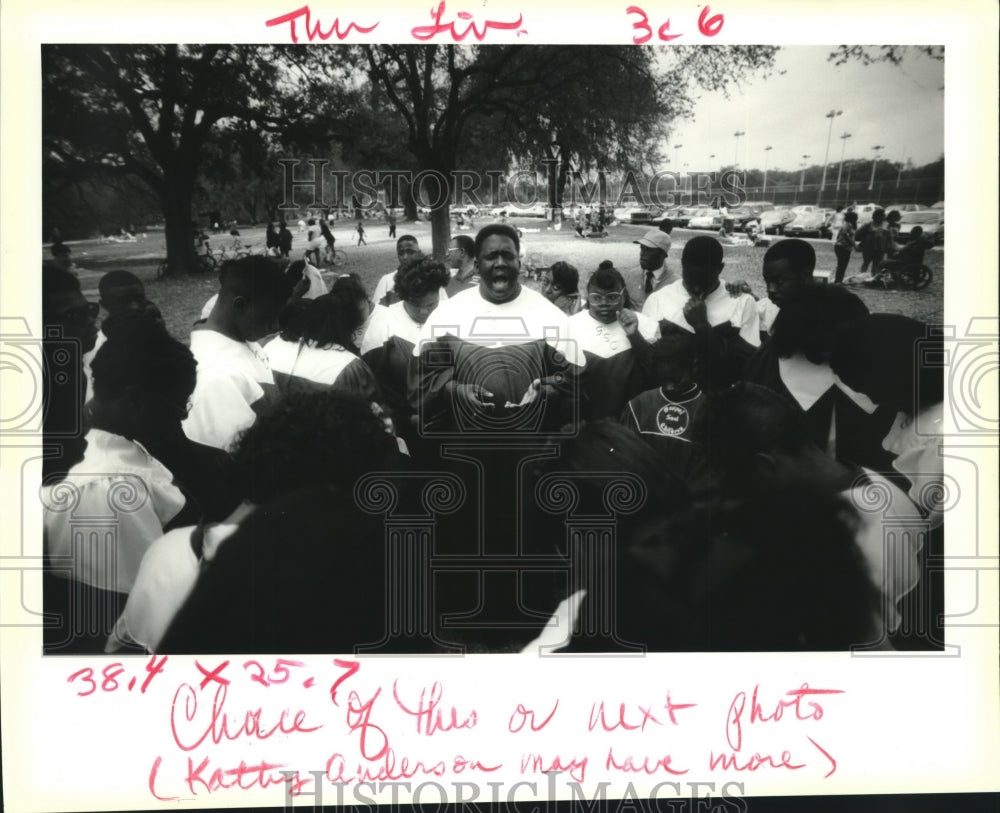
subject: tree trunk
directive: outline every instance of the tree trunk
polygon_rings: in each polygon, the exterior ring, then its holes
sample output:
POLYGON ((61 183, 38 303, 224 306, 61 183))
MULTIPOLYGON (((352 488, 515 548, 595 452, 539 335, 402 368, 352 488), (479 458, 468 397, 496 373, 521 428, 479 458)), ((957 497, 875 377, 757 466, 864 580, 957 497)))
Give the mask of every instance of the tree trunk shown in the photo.
POLYGON ((450 202, 446 202, 442 207, 431 211, 432 250, 435 258, 444 261, 448 246, 451 238, 450 231, 451 226, 450 213, 450 202))
POLYGON ((165 233, 167 252, 167 276, 173 276, 197 269, 192 230, 192 210, 193 184, 188 184, 166 172, 162 197, 162 203, 165 222, 165 233))
POLYGON ((412 186, 410 183, 404 180, 400 185, 401 189, 402 204, 404 209, 404 221, 409 222, 416 222, 418 219, 418 206, 412 186))

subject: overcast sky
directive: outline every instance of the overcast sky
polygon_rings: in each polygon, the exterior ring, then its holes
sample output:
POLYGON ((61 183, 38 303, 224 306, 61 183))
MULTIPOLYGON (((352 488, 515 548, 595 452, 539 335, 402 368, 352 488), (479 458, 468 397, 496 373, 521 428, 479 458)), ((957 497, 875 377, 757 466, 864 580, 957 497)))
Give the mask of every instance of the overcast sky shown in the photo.
POLYGON ((735 162, 737 143, 735 131, 746 131, 739 141, 739 161, 742 168, 764 168, 765 146, 770 145, 767 168, 798 169, 806 153, 808 164, 823 164, 830 122, 825 116, 832 109, 844 111, 834 119, 829 154, 831 164, 839 162, 843 142, 837 137, 847 131, 852 136, 846 140, 845 157, 871 159, 874 145, 885 145, 879 156, 896 162, 911 159, 916 166, 937 160, 944 153, 944 63, 925 57, 912 57, 898 67, 887 64, 864 66, 855 61, 839 67, 826 59, 834 47, 786 46, 777 53, 774 73, 767 79, 755 77, 730 92, 729 100, 720 93, 703 94, 695 109, 695 120, 680 120, 663 153, 670 156, 670 164, 659 168, 677 170, 674 145, 680 144, 679 162, 689 164, 688 171, 707 171, 735 162))

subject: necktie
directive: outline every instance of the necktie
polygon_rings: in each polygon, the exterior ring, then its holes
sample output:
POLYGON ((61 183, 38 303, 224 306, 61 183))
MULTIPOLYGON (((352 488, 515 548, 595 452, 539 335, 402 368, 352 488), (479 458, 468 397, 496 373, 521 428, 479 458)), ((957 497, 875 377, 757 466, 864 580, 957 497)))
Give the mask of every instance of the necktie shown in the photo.
POLYGON ((647 271, 645 275, 645 280, 644 291, 647 296, 653 292, 654 285, 653 284, 654 271, 647 271))

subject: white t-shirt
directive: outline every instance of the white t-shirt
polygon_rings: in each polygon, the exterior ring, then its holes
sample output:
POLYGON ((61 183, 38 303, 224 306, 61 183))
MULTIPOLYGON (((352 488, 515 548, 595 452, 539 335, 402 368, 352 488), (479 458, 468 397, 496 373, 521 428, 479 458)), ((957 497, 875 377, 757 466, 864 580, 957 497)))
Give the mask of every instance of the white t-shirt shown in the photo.
MULTIPOLYGON (((155 653, 169 626, 193 589, 200 571, 200 563, 191 544, 192 536, 197 528, 191 526, 175 529, 157 539, 146 551, 124 610, 106 644, 105 653, 115 652, 123 645, 138 644, 155 653)), ((202 558, 211 562, 219 545, 237 529, 239 519, 249 513, 251 507, 244 503, 223 522, 205 527, 202 544, 202 558)))
POLYGON ((423 325, 413 320, 405 310, 404 303, 400 301, 387 307, 381 306, 375 308, 370 322, 364 336, 360 349, 362 356, 371 350, 382 346, 391 336, 397 336, 416 345, 419 340, 423 325))
POLYGON ((275 383, 265 354, 258 342, 239 342, 229 338, 214 330, 196 330, 191 333, 190 348, 198 363, 196 387, 191 399, 192 407, 182 426, 187 436, 194 441, 225 450, 229 450, 238 434, 253 424, 257 417, 252 405, 268 396, 275 383))
MULTIPOLYGON (((744 294, 734 298, 726 290, 725 281, 720 278, 718 287, 706 297, 705 302, 709 324, 713 326, 729 322, 737 327, 742 338, 755 347, 760 345, 758 305, 749 294, 744 294)), ((641 312, 656 321, 665 319, 690 332, 695 332, 683 314, 684 306, 690 298, 680 279, 648 296, 641 312)))
POLYGON ((92 429, 86 434, 87 444, 83 459, 72 468, 64 481, 42 488, 47 552, 55 559, 66 557, 73 579, 94 587, 127 594, 132 589, 143 555, 151 544, 163 534, 163 528, 185 505, 185 497, 173 483, 173 474, 139 443, 101 429, 92 429), (95 527, 95 520, 104 520, 95 527))
POLYGON ((303 299, 314 299, 329 292, 326 284, 319 269, 306 262, 304 270, 304 277, 309 280, 309 288, 302 296, 303 299))
MULTIPOLYGON (((617 319, 609 324, 605 324, 594 318, 589 310, 584 309, 569 318, 569 337, 578 344, 581 351, 589 352, 601 358, 607 358, 630 349, 631 345, 625 329, 617 319)), ((655 341, 660 337, 659 323, 641 313, 637 313, 638 323, 638 331, 649 344, 655 341)))
POLYGON ((760 326, 760 331, 770 334, 775 320, 780 310, 767 296, 756 301, 760 326))
POLYGON ((302 345, 298 342, 287 341, 279 337, 268 343, 265 350, 272 372, 306 379, 318 384, 332 385, 347 366, 359 358, 343 347, 318 348, 313 342, 302 345))

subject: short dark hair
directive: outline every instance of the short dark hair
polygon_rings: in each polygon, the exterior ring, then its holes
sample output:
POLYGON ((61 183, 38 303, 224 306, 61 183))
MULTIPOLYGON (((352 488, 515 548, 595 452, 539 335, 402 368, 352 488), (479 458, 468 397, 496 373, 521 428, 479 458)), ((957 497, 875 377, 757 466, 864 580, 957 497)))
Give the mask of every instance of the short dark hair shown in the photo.
POLYGON ((368 301, 369 297, 366 289, 358 274, 353 272, 342 275, 336 279, 331 287, 331 294, 335 291, 343 291, 356 305, 368 301))
POLYGON ((394 291, 403 301, 412 301, 447 285, 451 277, 447 268, 438 260, 432 257, 422 257, 412 259, 403 265, 396 273, 394 279, 394 291))
POLYGON ((876 223, 880 223, 886 221, 886 213, 884 209, 878 208, 873 211, 872 218, 872 222, 876 223))
POLYGON ((816 253, 812 245, 804 240, 796 238, 779 240, 769 247, 763 257, 764 264, 786 260, 791 270, 803 276, 811 277, 816 265, 816 253))
POLYGON ((271 301, 277 303, 283 302, 288 299, 294 285, 283 271, 282 265, 271 258, 256 255, 225 261, 220 270, 220 291, 235 296, 242 296, 253 301, 271 301))
POLYGON ((671 234, 673 230, 675 225, 672 219, 668 218, 664 218, 658 225, 659 230, 669 235, 671 234))
POLYGON ((622 305, 630 310, 633 306, 623 275, 615 268, 609 259, 601 262, 598 268, 590 277, 587 284, 587 289, 596 288, 608 291, 620 291, 624 289, 622 305))
POLYGON ((780 358, 789 358, 800 351, 812 362, 817 364, 827 362, 835 335, 842 326, 856 324, 868 315, 868 308, 861 299, 841 286, 821 285, 805 285, 791 291, 775 319, 771 332, 771 341, 780 358))
POLYGON ((142 281, 132 272, 125 270, 112 270, 103 275, 98 284, 98 289, 101 299, 106 298, 112 289, 136 286, 140 287, 144 287, 142 281))
POLYGON ((391 466, 399 452, 393 438, 386 433, 382 419, 372 412, 371 404, 355 394, 338 391, 292 390, 241 434, 234 450, 235 475, 248 499, 259 504, 283 494, 314 486, 337 485, 351 490, 361 474, 391 466))
POLYGON ((755 459, 759 453, 780 452, 794 454, 814 444, 801 409, 790 399, 764 386, 747 382, 740 382, 724 390, 707 394, 703 408, 696 421, 696 429, 711 465, 736 492, 752 490, 756 472, 755 459))
POLYGON ((49 311, 46 306, 48 298, 66 293, 82 292, 78 278, 69 271, 57 266, 53 263, 44 262, 42 268, 43 315, 49 311))
POLYGON ((410 234, 404 234, 398 238, 396 242, 396 246, 397 250, 403 243, 408 241, 413 242, 419 245, 419 241, 418 238, 410 234))
POLYGON ((858 216, 857 212, 852 209, 846 212, 844 216, 845 222, 848 222, 852 224, 856 224, 858 220, 858 216))
POLYGON ((681 261, 682 265, 688 264, 705 268, 712 268, 720 266, 723 261, 723 249, 721 243, 713 237, 705 235, 699 235, 690 239, 685 245, 682 252, 681 261))
POLYGON ((575 267, 564 261, 557 261, 550 266, 550 274, 553 285, 558 285, 565 294, 570 294, 577 293, 579 288, 579 272, 575 267))
POLYGON ((475 258, 475 241, 469 236, 464 234, 453 237, 452 240, 465 255, 471 257, 475 258))
POLYGON ((113 398, 121 396, 127 387, 137 387, 145 394, 175 409, 179 419, 185 416, 187 403, 195 388, 197 363, 190 349, 170 335, 162 324, 141 311, 128 311, 105 320, 103 327, 107 339, 98 350, 91 364, 94 393, 98 398, 113 398))
POLYGON ((494 223, 483 227, 477 234, 474 242, 475 256, 477 259, 483 245, 488 238, 495 235, 509 238, 513 241, 516 250, 520 253, 520 239, 516 230, 512 227, 506 224, 494 223))

